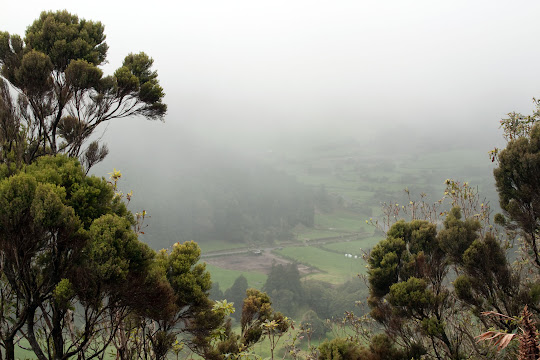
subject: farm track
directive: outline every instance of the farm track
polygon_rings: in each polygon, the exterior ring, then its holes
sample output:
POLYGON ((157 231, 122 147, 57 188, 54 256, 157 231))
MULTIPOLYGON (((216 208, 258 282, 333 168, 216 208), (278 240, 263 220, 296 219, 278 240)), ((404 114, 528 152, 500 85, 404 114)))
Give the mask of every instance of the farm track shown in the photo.
MULTIPOLYGON (((278 245, 270 247, 259 248, 257 249, 266 252, 271 252, 272 250, 276 250, 280 248, 291 247, 310 246, 323 245, 323 244, 355 240, 365 238, 372 235, 366 232, 354 232, 356 233, 341 234, 343 235, 321 238, 311 240, 307 240, 303 242, 293 241, 282 243, 278 245)), ((256 250, 251 247, 245 247, 243 248, 238 248, 227 250, 212 251, 202 254, 200 258, 206 258, 226 256, 246 254, 256 250)))

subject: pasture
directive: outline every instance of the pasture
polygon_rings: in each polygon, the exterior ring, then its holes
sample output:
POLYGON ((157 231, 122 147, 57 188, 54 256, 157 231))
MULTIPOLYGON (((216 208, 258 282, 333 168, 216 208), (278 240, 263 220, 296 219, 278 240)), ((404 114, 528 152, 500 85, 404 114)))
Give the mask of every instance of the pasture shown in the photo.
POLYGON ((372 236, 360 239, 342 242, 330 243, 320 246, 324 250, 335 252, 342 254, 353 254, 360 255, 362 251, 365 251, 371 248, 379 242, 383 238, 379 236, 372 236))
POLYGON ((300 263, 307 266, 313 267, 321 271, 306 275, 306 278, 314 279, 336 284, 341 284, 352 279, 359 273, 365 273, 365 263, 360 257, 354 258, 347 258, 342 254, 327 251, 318 247, 308 246, 290 247, 275 251, 275 253, 300 263))
MULTIPOLYGON (((329 207, 323 209, 315 207, 314 228, 298 226, 293 230, 294 242, 282 242, 282 247, 273 251, 276 259, 283 256, 283 260, 294 261, 319 270, 318 272, 303 271, 304 278, 312 278, 339 285, 360 273, 365 273, 365 262, 360 259, 361 252, 371 249, 382 237, 375 235, 375 228, 365 222, 371 218, 376 219, 381 216, 381 204, 387 202, 403 204, 409 201, 404 189, 409 188, 412 200, 418 200, 422 191, 428 195, 428 201, 435 201, 443 196, 445 178, 453 178, 460 181, 470 181, 473 186, 478 186, 487 196, 491 196, 493 189, 491 172, 493 167, 486 154, 478 150, 455 148, 428 152, 404 153, 396 152, 394 156, 381 155, 359 143, 337 143, 324 147, 305 149, 296 148, 293 153, 284 148, 282 153, 274 152, 271 158, 264 159, 273 167, 295 177, 297 181, 311 187, 314 193, 322 193, 329 197, 329 207), (346 258, 344 254, 352 254, 353 258, 346 258), (344 237, 344 241, 338 241, 339 237, 344 237)), ((235 259, 239 266, 218 267, 209 265, 213 279, 224 289, 231 285, 236 277, 243 273, 251 286, 260 288, 265 280, 264 269, 246 269, 240 260, 235 259)), ((203 251, 212 251, 242 247, 242 244, 215 243, 201 244, 203 251)), ((247 262, 258 260, 246 258, 247 262)))
POLYGON ((220 289, 223 291, 231 287, 234 283, 235 279, 242 275, 247 278, 248 286, 257 289, 261 289, 265 282, 267 277, 265 273, 253 271, 247 271, 227 269, 221 268, 207 263, 206 266, 207 270, 210 272, 212 281, 214 283, 219 283, 220 289))

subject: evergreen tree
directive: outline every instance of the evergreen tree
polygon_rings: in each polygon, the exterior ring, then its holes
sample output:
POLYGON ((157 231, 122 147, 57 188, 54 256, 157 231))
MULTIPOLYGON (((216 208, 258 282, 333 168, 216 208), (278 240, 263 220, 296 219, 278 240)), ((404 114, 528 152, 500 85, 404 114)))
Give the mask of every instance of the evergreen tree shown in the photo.
MULTIPOLYGON (((38 359, 66 359, 86 349, 89 341, 105 330, 106 313, 121 313, 121 309, 144 311, 147 315, 157 318, 163 317, 168 305, 170 285, 156 286, 164 278, 152 273, 155 253, 146 245, 140 242, 132 228, 135 221, 113 189, 104 179, 86 176, 77 161, 63 157, 43 157, 23 171, 0 181, 0 267, 2 274, 1 292, 3 296, 3 310, 0 314, 0 337, 8 359, 14 359, 13 347, 15 338, 25 326, 24 335, 38 359), (82 321, 68 320, 76 302, 84 311, 82 321), (157 306, 152 313, 146 313, 149 302, 157 306), (39 340, 43 337, 51 340, 45 343, 39 340)), ((95 350, 97 354, 104 351, 108 343, 95 350)))
POLYGON ((232 302, 235 307, 237 311, 230 315, 236 320, 240 320, 242 313, 241 309, 243 302, 248 286, 247 279, 242 275, 238 276, 232 286, 224 292, 224 296, 228 302, 232 302))
POLYGON ((152 70, 153 60, 145 53, 129 54, 112 76, 105 76, 100 68, 106 61, 108 47, 105 41, 104 27, 101 23, 82 19, 65 11, 52 12, 42 12, 39 18, 28 27, 24 38, 0 31, 0 63, 1 67, 0 90, 0 162, 19 166, 23 163, 30 163, 40 156, 47 154, 55 155, 61 153, 80 158, 86 170, 104 158, 108 152, 107 148, 96 141, 84 146, 97 127, 110 120, 132 116, 141 116, 151 119, 162 119, 166 112, 166 105, 162 103, 164 93, 158 81, 156 71, 152 70), (18 95, 18 99, 13 99, 11 90, 15 90, 18 95))
POLYGON ((516 324, 482 316, 481 312, 494 311, 517 315, 525 304, 533 304, 534 300, 530 295, 530 283, 521 277, 518 269, 514 269, 507 260, 503 245, 491 232, 481 235, 479 222, 474 219, 461 219, 461 211, 455 207, 446 217, 443 228, 438 231, 435 225, 422 220, 400 221, 394 224, 386 234, 386 238, 374 247, 369 256, 369 277, 371 316, 384 326, 387 336, 403 345, 405 353, 415 352, 419 349, 438 358, 460 359, 473 353, 477 356, 485 356, 475 343, 470 341, 484 329, 490 326, 504 327, 509 333, 515 330, 516 324))
POLYGON ((269 272, 267 280, 263 288, 271 297, 275 308, 280 311, 290 314, 294 313, 303 296, 302 286, 300 280, 300 275, 297 264, 293 263, 285 264, 272 264, 271 272, 269 272))
POLYGON ((224 299, 224 295, 220 288, 220 286, 218 282, 213 282, 210 291, 209 296, 212 300, 216 301, 224 299))
POLYGON ((540 242, 539 238, 540 220, 540 185, 538 181, 540 174, 540 124, 535 123, 530 130, 521 136, 512 139, 498 155, 498 168, 494 169, 494 174, 501 207, 508 219, 501 216, 498 217, 499 222, 506 226, 511 230, 518 230, 523 237, 525 248, 536 267, 540 269, 540 242))

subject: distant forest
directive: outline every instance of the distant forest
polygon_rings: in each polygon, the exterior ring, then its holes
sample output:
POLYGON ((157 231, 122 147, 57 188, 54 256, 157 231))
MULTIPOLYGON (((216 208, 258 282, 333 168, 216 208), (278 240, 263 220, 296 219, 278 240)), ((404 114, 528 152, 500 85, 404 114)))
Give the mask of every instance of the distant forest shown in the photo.
MULTIPOLYGON (((200 168, 190 169, 189 176, 175 175, 175 169, 168 176, 167 189, 159 188, 163 195, 157 196, 154 201, 146 202, 144 206, 152 209, 146 240, 154 246, 169 246, 165 241, 185 241, 194 240, 202 242, 209 241, 242 242, 249 244, 272 243, 276 240, 287 240, 292 238, 291 230, 299 224, 311 228, 314 224, 316 197, 311 188, 297 182, 293 177, 258 163, 239 163, 237 159, 232 163, 228 158, 226 164, 215 161, 201 164, 200 168)), ((126 182, 133 183, 137 180, 128 178, 126 182)))

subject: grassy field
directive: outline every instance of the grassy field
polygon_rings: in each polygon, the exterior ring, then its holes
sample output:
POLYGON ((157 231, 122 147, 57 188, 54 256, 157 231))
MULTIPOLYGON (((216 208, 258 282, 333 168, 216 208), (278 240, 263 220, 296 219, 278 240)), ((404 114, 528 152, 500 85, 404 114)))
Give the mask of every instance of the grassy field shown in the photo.
MULTIPOLYGON (((18 359, 33 359, 37 358, 33 351, 24 349, 20 347, 16 346, 15 347, 15 358, 18 359)), ((20 341, 24 344, 21 344, 26 348, 30 348, 30 347, 29 343, 25 340, 20 341)))
POLYGON ((317 229, 307 228, 303 228, 305 229, 298 230, 294 232, 296 237, 298 241, 311 240, 325 238, 334 237, 349 234, 349 232, 337 230, 338 229, 332 230, 317 229))
POLYGON ((238 276, 239 278, 240 274, 245 276, 248 282, 248 286, 254 288, 261 289, 266 281, 267 275, 257 272, 250 272, 225 269, 221 268, 208 264, 206 266, 211 275, 212 283, 219 283, 220 289, 223 291, 231 287, 238 276))
MULTIPOLYGON (((274 359, 282 359, 284 356, 285 346, 289 345, 293 343, 293 337, 306 336, 296 329, 291 331, 283 336, 278 343, 276 348, 274 352, 274 359)), ((271 354, 270 347, 270 342, 266 337, 264 340, 254 345, 251 352, 257 355, 256 359, 257 358, 266 359, 270 359, 271 354)), ((296 346, 301 349, 303 356, 298 358, 307 358, 308 350, 307 341, 300 342, 298 339, 295 343, 296 346)), ((332 333, 327 333, 323 339, 315 338, 311 341, 311 346, 317 346, 324 341, 324 339, 330 339, 333 338, 332 333)), ((287 358, 291 358, 289 355, 287 358)))
POLYGON ((315 225, 319 228, 343 232, 366 232, 373 231, 373 229, 365 223, 365 218, 360 214, 348 211, 338 211, 327 214, 315 213, 315 225))
MULTIPOLYGON (((446 178, 453 178, 463 181, 471 181, 471 185, 490 190, 493 182, 491 172, 492 167, 485 153, 479 153, 465 149, 457 149, 406 156, 396 155, 396 159, 376 157, 359 151, 353 148, 337 146, 333 148, 309 151, 289 155, 289 162, 273 164, 278 168, 295 177, 299 182, 312 187, 315 191, 323 185, 328 193, 344 200, 344 206, 327 213, 316 211, 314 228, 299 227, 294 233, 296 240, 301 241, 314 240, 356 233, 373 234, 374 228, 366 224, 365 220, 371 217, 375 218, 380 215, 380 203, 389 199, 403 199, 405 188, 431 191, 434 199, 441 198, 444 187, 443 183, 446 178)), ((304 246, 286 247, 273 251, 277 254, 321 270, 321 272, 310 274, 307 278, 324 281, 334 285, 346 283, 360 273, 365 274, 367 265, 361 258, 362 251, 372 248, 382 237, 369 236, 364 238, 340 242, 330 242, 316 246, 304 246), (344 256, 352 253, 352 258, 344 256)), ((264 273, 230 270, 206 264, 213 281, 219 283, 222 292, 231 287, 237 277, 241 275, 246 277, 249 287, 262 289, 267 277, 264 273)), ((216 241, 199 243, 202 253, 247 247, 245 243, 230 243, 216 241)), ((266 340, 255 346, 253 352, 265 359, 270 356, 269 342, 266 340)), ((33 353, 18 349, 17 358, 33 358, 33 353)), ((287 336, 281 340, 279 348, 291 340, 287 336)))
POLYGON ((345 254, 346 253, 359 255, 361 252, 361 250, 366 250, 371 248, 381 240, 381 237, 372 236, 370 237, 358 240, 354 240, 346 242, 333 243, 325 244, 322 249, 327 249, 331 251, 334 251, 345 254))
MULTIPOLYGON (((364 222, 371 217, 376 218, 381 215, 381 202, 408 202, 404 189, 409 187, 413 199, 419 198, 420 192, 426 191, 434 201, 440 198, 444 189, 444 180, 450 176, 462 181, 479 180, 478 186, 486 188, 492 187, 491 174, 491 165, 485 153, 470 149, 453 149, 413 154, 397 153, 393 156, 382 155, 363 147, 360 143, 337 143, 311 148, 300 148, 280 154, 274 152, 271 159, 266 159, 273 166, 296 178, 299 182, 312 187, 315 192, 320 190, 322 184, 329 195, 343 198, 343 205, 327 212, 316 211, 313 228, 300 227, 294 231, 295 239, 302 242, 356 233, 373 234, 375 229, 364 222)), ((361 248, 368 251, 380 238, 369 237, 361 240, 352 240, 345 242, 324 244, 322 248, 306 247, 286 247, 276 253, 320 269, 324 272, 309 276, 335 283, 341 283, 349 278, 353 272, 363 271, 364 264, 357 264, 344 258, 344 253, 359 254, 361 248)), ((228 287, 241 272, 213 268, 212 273, 214 280, 219 282, 222 288, 228 287)), ((243 246, 239 244, 209 243, 200 245, 204 251, 212 251, 243 246)), ((264 275, 244 274, 255 287, 264 280, 264 275)))
POLYGON ((334 284, 341 284, 353 278, 359 273, 365 273, 365 262, 360 258, 345 258, 343 254, 326 251, 316 247, 309 246, 307 247, 295 247, 285 248, 281 250, 277 250, 276 253, 297 261, 303 264, 312 266, 323 271, 321 272, 308 275, 309 278, 325 281, 334 284))
POLYGON ((243 248, 247 246, 246 243, 234 243, 219 241, 204 241, 204 242, 197 243, 201 249, 202 252, 204 253, 208 252, 225 250, 232 249, 243 248))
MULTIPOLYGON (((26 339, 23 339, 19 342, 22 347, 18 346, 15 346, 15 359, 20 360, 32 359, 36 359, 35 353, 31 350, 26 350, 32 348, 26 339)), ((113 360, 117 359, 116 354, 116 350, 113 346, 109 346, 105 352, 103 359, 106 360, 113 360)))
MULTIPOLYGON (((386 202, 403 204, 409 202, 404 188, 410 189, 412 199, 417 200, 424 191, 433 202, 443 197, 445 179, 453 178, 459 181, 470 181, 471 185, 477 186, 489 196, 493 193, 492 166, 485 152, 459 148, 429 152, 419 152, 415 154, 397 153, 393 156, 383 155, 365 148, 360 144, 337 144, 327 147, 297 149, 293 152, 273 153, 273 159, 266 159, 272 166, 296 178, 299 182, 311 187, 315 193, 322 189, 334 199, 339 199, 340 203, 329 210, 316 209, 313 228, 299 227, 294 230, 295 240, 307 243, 320 239, 360 233, 363 238, 340 242, 329 242, 315 246, 284 247, 274 253, 322 270, 307 277, 339 285, 361 273, 365 273, 365 263, 358 255, 374 246, 381 238, 374 235, 374 228, 365 222, 370 218, 376 219, 381 216, 381 203, 386 202), (345 257, 345 253, 357 255, 357 259, 345 257)), ((229 287, 242 272, 209 267, 214 280, 220 283, 221 290, 229 287)), ((266 279, 263 274, 245 274, 251 286, 260 288, 266 279)), ((203 251, 220 250, 231 244, 202 244, 203 251)), ((497 204, 496 197, 491 203, 497 204)))
POLYGON ((408 161, 404 162, 405 166, 411 169, 417 170, 424 169, 428 170, 441 169, 461 169, 470 166, 477 166, 483 162, 486 167, 489 167, 490 162, 487 155, 487 149, 484 153, 473 151, 466 149, 454 149, 454 150, 434 152, 420 154, 416 157, 411 159, 412 161, 408 161))

